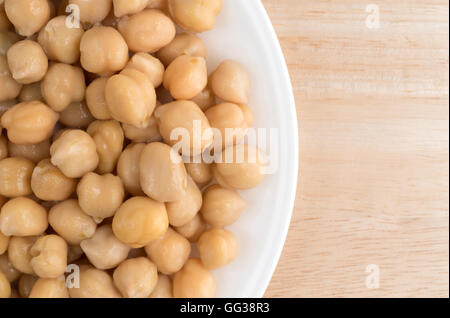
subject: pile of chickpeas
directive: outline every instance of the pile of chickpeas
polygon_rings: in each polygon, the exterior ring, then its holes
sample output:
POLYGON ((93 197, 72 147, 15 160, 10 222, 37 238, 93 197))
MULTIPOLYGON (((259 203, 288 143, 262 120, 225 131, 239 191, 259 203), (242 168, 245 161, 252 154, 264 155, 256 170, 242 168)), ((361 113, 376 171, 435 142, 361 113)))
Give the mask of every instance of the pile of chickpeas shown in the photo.
MULTIPOLYGON (((170 139, 173 128, 185 128, 192 136, 194 119, 200 121, 203 130, 214 127, 224 133, 226 128, 238 130, 232 143, 223 144, 223 154, 232 151, 243 154, 261 152, 256 147, 244 144, 244 135, 253 123, 252 112, 248 106, 250 81, 248 73, 239 63, 229 60, 222 63, 208 76, 205 45, 195 33, 211 30, 222 7, 222 0, 70 0, 53 2, 49 0, 0 0, 0 297, 47 298, 96 298, 119 297, 160 298, 178 297, 191 298, 216 296, 216 282, 210 271, 227 265, 237 257, 239 241, 226 227, 237 221, 248 204, 237 191, 256 187, 263 179, 262 162, 183 163, 182 154, 171 147, 178 141, 170 139), (68 264, 79 265, 79 288, 68 288, 66 281, 68 264), (80 13, 80 27, 72 27, 66 23, 73 20, 66 11, 67 5, 77 5, 80 13)), ((191 156, 198 156, 217 141, 212 137, 187 145, 191 156)))

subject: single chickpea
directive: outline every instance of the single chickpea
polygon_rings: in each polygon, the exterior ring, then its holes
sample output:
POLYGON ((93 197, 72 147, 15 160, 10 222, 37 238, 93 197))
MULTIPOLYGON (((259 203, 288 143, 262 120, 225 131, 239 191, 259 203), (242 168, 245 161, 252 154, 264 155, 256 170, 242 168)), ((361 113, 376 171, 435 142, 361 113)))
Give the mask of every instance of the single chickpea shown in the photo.
POLYGON ((80 102, 84 100, 86 87, 84 74, 82 68, 60 63, 56 63, 51 65, 41 84, 42 95, 50 107, 55 111, 60 112, 64 110, 73 102, 80 102))
POLYGON ((196 33, 210 30, 214 27, 216 18, 219 14, 222 8, 222 0, 211 0, 207 1, 199 0, 168 0, 168 7, 171 15, 177 24, 181 26, 185 30, 196 33))
POLYGON ((26 85, 23 86, 19 96, 19 101, 22 102, 39 101, 43 102, 43 97, 41 91, 41 86, 40 82, 30 84, 26 85))
POLYGON ((179 227, 175 227, 175 230, 181 235, 187 239, 192 243, 197 242, 201 234, 206 230, 207 226, 207 225, 204 221, 200 213, 199 212, 191 221, 184 225, 179 227))
POLYGON ((178 153, 173 150, 170 146, 162 143, 155 142, 147 145, 142 151, 139 165, 140 175, 140 181, 141 187, 145 194, 151 198, 160 202, 172 202, 181 200, 184 196, 187 190, 187 173, 182 160, 178 153))
POLYGON ((16 105, 6 112, 1 118, 1 124, 8 132, 8 137, 11 142, 18 144, 35 144, 40 143, 50 138, 56 123, 60 116, 52 110, 46 105, 38 101, 33 101, 31 102, 25 102, 16 105))
POLYGON ((173 293, 175 298, 213 298, 216 293, 216 281, 212 275, 204 266, 199 259, 194 258, 188 260, 182 270, 175 274, 173 278, 173 293))
POLYGON ((188 100, 194 98, 204 90, 208 82, 206 60, 202 57, 193 57, 186 55, 181 55, 174 60, 167 68, 164 77, 163 84, 166 89, 170 91, 171 95, 178 100, 188 100))
POLYGON ((117 174, 121 179, 127 192, 134 196, 143 196, 144 194, 141 188, 140 183, 140 175, 139 166, 140 158, 142 151, 146 145, 143 143, 129 145, 122 153, 119 159, 117 166, 117 174))
POLYGON ((11 237, 9 246, 8 251, 8 257, 10 261, 14 268, 25 274, 33 275, 34 273, 31 263, 32 256, 30 252, 32 247, 39 237, 37 236, 17 237, 13 236, 15 237, 11 237))
POLYGON ((149 77, 152 83, 155 88, 161 85, 162 83, 165 69, 163 64, 155 57, 147 53, 141 53, 137 53, 131 58, 126 67, 127 68, 135 69, 142 72, 149 77))
POLYGON ((49 223, 53 229, 71 245, 79 245, 84 240, 92 237, 95 233, 97 225, 92 218, 84 213, 75 199, 67 200, 60 203, 51 208, 48 217, 49 223))
POLYGON ((29 298, 69 298, 69 291, 66 285, 66 281, 64 276, 61 276, 57 278, 39 278, 35 283, 30 293, 29 298))
POLYGON ((185 165, 188 173, 197 184, 201 186, 204 185, 208 184, 211 180, 213 176, 212 173, 212 164, 208 164, 203 161, 202 161, 198 163, 197 162, 187 163, 185 165))
POLYGON ((261 183, 264 177, 264 168, 267 161, 266 155, 256 147, 251 145, 241 144, 227 147, 222 153, 220 162, 217 162, 213 170, 214 178, 215 176, 217 182, 223 186, 244 190, 256 187, 261 183), (227 158, 232 158, 231 162, 227 162, 227 158))
POLYGON ((176 58, 182 55, 186 55, 194 57, 202 57, 206 59, 207 53, 206 47, 201 39, 197 36, 193 34, 187 33, 177 34, 171 43, 159 50, 156 55, 161 62, 166 66, 170 65, 176 58))
POLYGON ((222 267, 230 263, 235 259, 238 252, 238 241, 234 234, 224 229, 213 228, 203 233, 200 237, 197 244, 200 255, 200 258, 205 267, 212 270, 222 267))
POLYGON ((129 53, 127 44, 121 34, 115 29, 111 27, 99 26, 95 26, 84 33, 80 43, 81 59, 81 64, 84 69, 92 73, 98 74, 103 76, 107 76, 111 75, 115 72, 123 69, 127 63, 129 58, 129 53))
POLYGON ((168 276, 159 274, 161 275, 158 275, 158 280, 156 285, 153 291, 149 297, 150 298, 173 298, 172 285, 172 280, 168 276))
POLYGON ((8 157, 8 151, 9 153, 8 146, 8 141, 6 137, 2 135, 1 134, 1 126, 0 129, 0 161, 8 157))
POLYGON ((156 118, 152 115, 149 120, 146 128, 139 128, 132 125, 122 124, 122 127, 126 138, 127 138, 133 142, 138 143, 147 143, 151 142, 160 141, 161 139, 159 132, 158 122, 156 118))
POLYGON ((89 134, 81 130, 70 130, 65 132, 55 141, 53 143, 50 149, 51 157, 51 163, 56 166, 69 178, 79 178, 89 172, 93 171, 97 168, 99 161, 99 157, 97 153, 96 143, 89 134))
POLYGON ((5 10, 4 6, 4 2, 3 0, 0 4, 0 31, 6 31, 11 29, 12 25, 7 16, 5 10))
POLYGON ((50 157, 50 140, 49 139, 37 144, 33 144, 25 145, 15 144, 11 142, 8 143, 8 152, 11 157, 19 157, 27 159, 36 164, 42 160, 50 157))
POLYGON ((35 242, 30 251, 32 258, 30 263, 33 270, 36 275, 42 278, 57 278, 65 273, 67 265, 68 246, 65 240, 59 236, 55 235, 47 235, 40 238, 35 242))
POLYGON ((0 30, 0 54, 1 56, 5 56, 5 62, 6 60, 6 56, 7 52, 11 46, 22 39, 19 35, 12 31, 4 31, 0 30))
POLYGON ((31 186, 31 178, 32 172, 34 168, 34 164, 30 161, 24 158, 16 157, 10 157, 0 161, 0 195, 7 197, 17 197, 30 195, 32 193, 31 186))
POLYGON ((81 242, 80 246, 83 251, 89 260, 96 268, 104 270, 115 268, 127 258, 130 250, 130 247, 118 240, 114 234, 111 225, 103 225, 96 230, 94 236, 81 242))
POLYGON ((208 110, 212 106, 216 105, 216 97, 211 89, 208 85, 203 91, 192 99, 190 100, 195 103, 204 111, 208 110))
POLYGON ((11 236, 30 236, 41 235, 48 228, 47 212, 43 207, 31 199, 24 197, 19 197, 9 201, 1 207, 0 220, 0 230, 4 235, 11 236))
POLYGON ((121 241, 134 248, 140 248, 161 237, 168 230, 168 219, 166 209, 163 203, 157 202, 149 198, 143 197, 133 197, 124 203, 115 214, 112 225, 115 236, 121 241))
POLYGON ((201 212, 203 219, 209 224, 216 227, 224 227, 232 224, 237 221, 243 211, 247 206, 247 202, 243 199, 240 196, 236 191, 224 188, 218 185, 212 185, 203 192, 203 204, 200 212, 201 212))
POLYGON ((249 75, 242 65, 234 61, 228 60, 223 62, 222 62, 210 77, 211 87, 216 96, 228 102, 239 104, 248 104, 249 97, 250 79, 249 75))
POLYGON ((49 21, 45 27, 39 32, 38 41, 46 53, 49 59, 59 62, 69 64, 74 64, 79 60, 80 54, 80 44, 84 31, 82 28, 69 28, 66 24, 66 16, 58 16, 49 21))
POLYGON ((62 201, 68 199, 74 192, 77 184, 77 180, 65 176, 57 167, 53 165, 49 159, 44 159, 37 164, 33 171, 31 179, 31 187, 35 195, 40 199, 46 201, 62 201))
POLYGON ((75 288, 69 289, 70 297, 73 298, 121 298, 121 294, 114 285, 113 279, 107 272, 94 268, 90 266, 83 266, 80 271, 80 288, 75 288))
POLYGON ((4 255, 0 255, 0 272, 3 272, 9 282, 12 283, 18 280, 22 274, 21 272, 14 268, 8 257, 7 253, 2 254, 4 255))
POLYGON ((91 114, 95 118, 99 120, 107 120, 112 118, 107 105, 105 94, 106 85, 109 78, 105 77, 101 77, 96 79, 87 87, 86 92, 86 102, 91 114))
POLYGON ((66 126, 70 128, 75 128, 84 129, 88 127, 95 119, 91 114, 87 106, 85 101, 81 102, 74 102, 70 104, 65 110, 61 112, 60 117, 60 122, 66 126))
POLYGON ((94 218, 103 220, 103 219, 114 216, 115 213, 122 203, 125 196, 123 184, 120 178, 111 174, 99 175, 91 172, 83 176, 77 187, 77 192, 80 206, 84 212, 94 218))
POLYGON ((5 0, 5 10, 8 18, 15 27, 18 33, 24 37, 28 37, 39 31, 51 18, 51 9, 48 0, 5 0))
POLYGON ((117 17, 122 17, 126 15, 130 15, 138 13, 145 9, 147 7, 149 0, 113 0, 114 11, 114 15, 117 17))
POLYGON ((156 94, 153 85, 148 77, 143 73, 134 69, 125 69, 120 74, 112 76, 107 83, 105 93, 107 103, 110 114, 116 120, 122 123, 132 125, 139 128, 146 128, 149 120, 156 106, 156 94))
POLYGON ((0 255, 4 254, 7 251, 9 243, 9 236, 5 236, 0 230, 0 255))
POLYGON ((0 101, 2 102, 14 99, 19 95, 22 88, 22 85, 15 80, 12 75, 9 69, 6 56, 0 54, 0 101))
POLYGON ((195 182, 188 175, 188 184, 186 192, 182 199, 178 201, 172 202, 167 202, 166 207, 170 225, 175 226, 181 226, 186 224, 192 220, 196 216, 200 209, 202 205, 202 194, 195 182))
POLYGON ((166 275, 170 275, 180 271, 188 259, 191 252, 191 246, 189 241, 185 238, 170 228, 169 228, 165 234, 157 240, 145 246, 145 250, 149 258, 156 264, 158 271, 166 275))
POLYGON ((69 5, 77 5, 79 9, 80 19, 81 22, 93 25, 100 22, 105 19, 112 8, 112 0, 69 0, 69 5))
POLYGON ((8 65, 13 78, 19 83, 24 84, 29 84, 41 81, 47 72, 48 68, 48 60, 46 55, 39 43, 29 40, 24 40, 18 42, 11 46, 7 53, 8 65))
POLYGON ((31 292, 31 291, 35 284, 38 279, 36 276, 25 274, 20 277, 18 285, 18 289, 19 293, 22 298, 28 298, 31 292))
POLYGON ((130 259, 126 260, 115 269, 113 276, 114 282, 124 298, 148 298, 155 288, 158 280, 158 273, 157 268, 147 257, 140 257, 138 258, 130 259))
POLYGON ((136 52, 143 52, 154 53, 171 42, 174 38, 176 34, 176 30, 175 25, 169 17, 159 10, 147 9, 132 16, 125 16, 119 21, 118 28, 119 31, 125 39, 131 51, 136 52))
POLYGON ((234 144, 239 143, 243 140, 253 122, 253 116, 251 110, 245 105, 238 105, 230 103, 221 103, 206 110, 205 114, 210 123, 211 127, 218 129, 220 132, 220 136, 214 140, 217 149, 225 148, 234 144))
POLYGON ((10 283, 7 279, 6 275, 0 271, 0 298, 10 298, 11 296, 11 287, 10 283))
POLYGON ((109 121, 96 121, 89 125, 87 132, 95 142, 99 159, 98 167, 96 171, 102 174, 111 173, 115 168, 120 155, 123 149, 124 139, 124 134, 120 125, 117 121, 111 120, 109 121))

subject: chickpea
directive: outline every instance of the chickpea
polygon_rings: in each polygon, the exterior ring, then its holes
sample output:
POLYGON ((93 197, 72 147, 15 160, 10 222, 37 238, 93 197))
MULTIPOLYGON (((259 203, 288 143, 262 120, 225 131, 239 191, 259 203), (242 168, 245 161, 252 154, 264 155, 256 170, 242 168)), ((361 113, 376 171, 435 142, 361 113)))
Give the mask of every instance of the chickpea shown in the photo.
POLYGON ((121 17, 126 15, 130 15, 138 13, 145 9, 148 4, 149 0, 113 0, 114 10, 114 15, 117 17, 121 17))
POLYGON ((84 240, 92 237, 95 233, 97 226, 91 217, 85 214, 80 207, 77 200, 71 199, 72 200, 67 200, 60 203, 51 208, 48 217, 49 222, 52 228, 71 245, 79 245, 84 240))
POLYGON ((7 197, 13 197, 26 196, 32 194, 31 187, 31 175, 34 168, 34 164, 30 161, 24 158, 14 157, 10 157, 0 161, 0 195, 7 197))
POLYGON ((19 101, 23 102, 38 101, 43 101, 43 97, 41 91, 41 86, 40 82, 30 84, 26 85, 23 86, 19 96, 19 101))
POLYGON ((19 279, 20 275, 21 277, 21 272, 14 268, 8 257, 7 253, 0 255, 0 272, 3 272, 9 282, 12 283, 19 279))
POLYGON ((19 103, 7 111, 1 118, 1 124, 8 132, 8 137, 11 142, 19 144, 33 144, 40 143, 50 138, 56 123, 59 117, 59 115, 53 111, 46 105, 38 101, 19 103))
POLYGON ((140 71, 149 77, 152 83, 155 88, 161 85, 163 81, 163 77, 165 69, 164 66, 158 59, 147 53, 136 53, 127 64, 126 68, 136 69, 136 70, 140 71))
POLYGON ((119 240, 134 248, 140 248, 161 237, 168 230, 168 219, 166 209, 163 203, 157 202, 149 198, 143 197, 133 197, 124 203, 115 214, 112 225, 114 233, 119 240))
POLYGON ((46 53, 49 59, 59 62, 69 64, 74 64, 79 60, 80 54, 80 44, 84 31, 82 28, 68 28, 66 25, 66 16, 58 16, 49 21, 45 27, 39 32, 38 41, 46 53))
POLYGON ((2 135, 1 134, 1 126, 0 129, 0 161, 8 157, 8 140, 2 135))
POLYGON ((102 219, 114 216, 115 213, 122 203, 124 198, 124 188, 120 178, 111 174, 101 175, 103 176, 93 173, 89 173, 84 175, 77 187, 77 192, 80 206, 85 213, 95 218, 102 219))
POLYGON ((206 60, 202 57, 193 57, 186 55, 182 55, 178 57, 168 66, 164 76, 163 84, 166 89, 170 91, 171 95, 178 100, 188 100, 194 98, 204 90, 208 82, 206 60))
POLYGON ((112 27, 96 26, 85 32, 81 40, 80 46, 81 56, 81 64, 86 71, 104 76, 109 76, 115 72, 123 69, 127 63, 129 58, 128 46, 121 34, 117 30, 112 27))
POLYGON ((69 0, 69 4, 73 5, 77 5, 80 11, 80 21, 84 23, 91 24, 95 24, 100 22, 105 19, 112 8, 112 0, 69 0))
POLYGON ((23 273, 32 275, 34 272, 31 263, 32 256, 30 252, 32 247, 39 237, 38 236, 16 237, 15 236, 10 238, 10 244, 8 250, 8 257, 14 267, 18 270, 23 273))
POLYGON ((208 85, 200 94, 196 96, 192 99, 190 100, 192 101, 198 105, 203 111, 205 111, 216 104, 216 98, 212 90, 208 85))
POLYGON ((189 241, 179 234, 170 228, 169 228, 165 234, 157 240, 152 242, 145 247, 145 250, 148 256, 157 266, 159 272, 168 275, 174 274, 180 270, 188 259, 191 252, 191 246, 189 241))
POLYGON ((175 230, 180 234, 187 239, 192 243, 197 242, 201 234, 206 230, 207 226, 200 214, 197 214, 191 221, 184 225, 179 227, 175 227, 175 230))
POLYGON ((127 147, 122 153, 119 159, 117 166, 117 174, 121 179, 127 192, 128 192, 134 196, 143 196, 144 194, 141 188, 140 183, 140 175, 139 166, 140 158, 142 151, 146 145, 142 143, 138 144, 132 144, 127 147))
POLYGON ((155 142, 149 144, 142 150, 139 167, 140 171, 140 181, 141 187, 145 194, 155 200, 162 202, 170 202, 182 200, 187 190, 187 173, 181 158, 171 147, 162 143, 155 142))
POLYGON ((7 52, 11 46, 22 39, 19 35, 12 31, 4 31, 0 30, 0 54, 1 56, 5 56, 5 62, 6 60, 6 56, 7 52))
POLYGON ((147 6, 147 8, 154 9, 158 9, 163 11, 167 10, 167 0, 149 0, 147 6))
POLYGON ((171 64, 176 58, 182 55, 186 55, 194 57, 201 57, 206 58, 207 54, 206 47, 201 39, 197 35, 186 33, 181 34, 177 34, 171 43, 161 49, 157 52, 157 56, 162 63, 167 66, 171 64))
POLYGON ((65 132, 55 141, 53 143, 50 149, 51 157, 51 163, 56 166, 69 178, 79 178, 89 172, 93 171, 97 168, 99 161, 99 157, 97 153, 96 143, 89 134, 81 130, 70 130, 65 132))
POLYGON ((31 275, 26 274, 21 276, 19 280, 18 287, 19 293, 22 298, 28 298, 31 292, 31 291, 35 284, 38 279, 38 278, 32 275, 31 275))
POLYGON ((173 226, 181 226, 186 224, 192 220, 199 211, 202 205, 202 194, 199 189, 195 182, 188 175, 188 183, 187 190, 185 194, 181 200, 173 202, 166 203, 166 207, 170 224, 173 226))
POLYGON ((254 146, 241 144, 226 148, 222 153, 221 160, 217 163, 213 169, 214 176, 219 184, 236 189, 249 189, 255 187, 261 183, 264 177, 264 168, 266 161, 266 157, 264 153, 254 146), (232 162, 226 162, 226 158, 233 158, 232 162))
POLYGON ((9 243, 9 237, 4 235, 1 231, 0 233, 0 255, 4 254, 7 251, 9 243))
POLYGON ((81 242, 80 246, 91 263, 98 269, 111 269, 116 267, 127 258, 130 250, 130 247, 126 245, 116 238, 112 230, 111 225, 105 225, 98 228, 93 237, 92 237, 81 242))
POLYGON ((70 104, 65 110, 61 112, 60 117, 60 122, 66 126, 70 128, 87 128, 95 119, 91 114, 84 100, 83 102, 74 102, 70 104))
POLYGON ((120 293, 114 285, 112 277, 106 272, 89 266, 84 266, 80 271, 80 288, 75 288, 69 289, 70 297, 73 298, 121 298, 120 293))
POLYGON ((13 77, 18 83, 27 84, 38 82, 43 79, 48 69, 48 59, 42 47, 36 42, 28 40, 24 40, 18 42, 11 46, 7 53, 8 65, 13 77))
POLYGON ((60 63, 56 63, 51 65, 41 84, 42 95, 50 107, 54 110, 58 112, 64 111, 71 103, 84 101, 86 87, 84 74, 82 68, 60 63))
POLYGON ((10 298, 11 296, 11 287, 10 283, 7 279, 6 275, 0 271, 0 298, 10 298))
POLYGON ((44 159, 37 164, 33 171, 31 179, 31 187, 35 195, 40 199, 46 201, 62 201, 69 198, 75 190, 77 184, 77 180, 65 176, 57 167, 53 165, 49 159, 44 159))
POLYGON ((87 132, 95 142, 99 159, 97 170, 99 173, 103 174, 112 172, 115 168, 118 160, 123 148, 124 140, 124 133, 119 123, 113 120, 108 121, 95 121, 88 127, 87 132))
POLYGON ((87 87, 86 92, 86 102, 89 109, 94 118, 101 120, 107 120, 112 118, 110 114, 106 100, 105 93, 106 85, 109 78, 101 77, 96 79, 87 87))
POLYGON ((211 82, 211 87, 216 96, 228 102, 239 104, 248 104, 250 83, 250 78, 246 70, 238 63, 234 61, 228 60, 221 63, 211 76, 210 80, 211 82))
POLYGON ((156 286, 157 285, 158 277, 157 267, 149 260, 145 257, 138 257, 140 258, 129 259, 125 261, 116 268, 113 275, 114 282, 124 298, 148 298, 156 286))
POLYGON ((212 275, 204 266, 199 259, 194 258, 188 260, 182 270, 175 274, 173 278, 173 293, 175 298, 214 298, 216 291, 216 281, 212 275))
POLYGON ((162 275, 158 275, 158 280, 156 285, 153 291, 149 297, 150 298, 173 298, 172 285, 172 281, 169 276, 162 275))
POLYGON ((14 99, 19 95, 22 87, 22 85, 20 84, 13 78, 9 69, 6 56, 0 54, 0 101, 2 102, 14 99))
POLYGON ((8 18, 15 27, 18 33, 23 36, 28 37, 39 31, 48 21, 51 16, 51 9, 48 0, 5 0, 5 10, 8 18))
POLYGON ((5 10, 4 6, 4 2, 2 1, 0 4, 0 31, 6 31, 10 29, 11 29, 12 25, 7 16, 5 10))
POLYGON ((35 164, 44 159, 50 157, 50 140, 46 140, 37 144, 33 144, 25 145, 15 144, 11 142, 8 143, 8 152, 11 157, 21 157, 29 160, 35 164))
POLYGON ((222 267, 232 262, 236 257, 238 250, 238 240, 232 233, 226 230, 214 228, 203 233, 198 240, 198 247, 201 260, 205 267, 212 270, 222 267))
POLYGON ((130 125, 126 124, 122 124, 122 126, 125 136, 133 142, 138 143, 145 143, 157 141, 160 141, 161 139, 159 132, 158 122, 154 116, 151 116, 147 124, 147 128, 140 128, 130 125))
POLYGON ((35 283, 30 293, 29 298, 69 298, 69 294, 64 275, 56 278, 39 278, 35 283))
POLYGON ((66 270, 67 264, 68 247, 64 239, 56 235, 47 235, 40 238, 35 242, 30 251, 32 258, 30 263, 33 270, 40 278, 56 278, 64 274, 66 270))
POLYGON ((222 8, 222 0, 211 0, 207 1, 199 0, 168 0, 168 5, 171 16, 173 17, 176 23, 186 30, 196 33, 211 30, 215 24, 215 20, 222 8))
POLYGON ((212 165, 208 164, 203 161, 199 163, 194 162, 190 163, 186 163, 185 165, 188 173, 197 184, 202 185, 208 184, 211 181, 212 177, 212 165))
POLYGON ((213 185, 206 189, 203 194, 203 204, 200 212, 207 223, 216 227, 224 227, 232 224, 237 221, 243 211, 247 206, 247 202, 243 199, 240 196, 236 191, 224 188, 218 185, 213 185))
POLYGON ((143 52, 154 53, 171 42, 174 38, 176 34, 176 29, 172 20, 159 10, 148 9, 131 16, 124 17, 119 21, 118 28, 119 31, 125 39, 131 51, 136 52, 143 52))
POLYGON ((139 128, 146 128, 150 118, 156 106, 156 94, 150 79, 142 72, 132 69, 125 69, 120 74, 112 76, 107 83, 105 92, 108 108, 112 117, 122 123, 132 125, 139 128))

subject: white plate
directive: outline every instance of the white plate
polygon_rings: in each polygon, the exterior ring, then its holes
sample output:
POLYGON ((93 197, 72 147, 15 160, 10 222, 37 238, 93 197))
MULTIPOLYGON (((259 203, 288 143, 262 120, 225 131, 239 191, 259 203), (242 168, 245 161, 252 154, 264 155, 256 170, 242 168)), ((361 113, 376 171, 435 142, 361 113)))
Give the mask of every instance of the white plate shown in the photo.
POLYGON ((262 185, 255 189, 241 192, 242 196, 249 201, 249 207, 235 224, 229 228, 239 239, 240 249, 237 259, 231 264, 214 272, 218 285, 217 297, 251 297, 262 297, 270 281, 280 256, 286 238, 295 199, 298 170, 298 133, 295 103, 287 67, 278 40, 266 11, 259 0, 224 0, 222 11, 213 30, 200 35, 207 45, 208 51, 208 67, 213 71, 222 60, 233 59, 244 65, 251 75, 252 83, 249 105, 255 114, 255 127, 277 128, 279 132, 279 167, 277 173, 267 176, 262 185))

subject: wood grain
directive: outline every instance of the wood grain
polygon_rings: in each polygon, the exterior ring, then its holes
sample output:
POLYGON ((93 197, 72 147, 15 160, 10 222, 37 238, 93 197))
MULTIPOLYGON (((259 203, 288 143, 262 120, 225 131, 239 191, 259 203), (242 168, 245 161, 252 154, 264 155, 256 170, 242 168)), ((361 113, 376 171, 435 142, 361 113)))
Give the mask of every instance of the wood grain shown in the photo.
POLYGON ((448 0, 369 0, 263 0, 280 39, 288 64, 295 92, 300 128, 300 172, 297 199, 290 230, 280 262, 267 292, 266 297, 449 297, 449 79, 448 0), (380 29, 366 28, 366 6, 371 3, 380 6, 380 29), (380 268, 380 287, 372 290, 366 287, 366 267, 371 263, 380 268))

